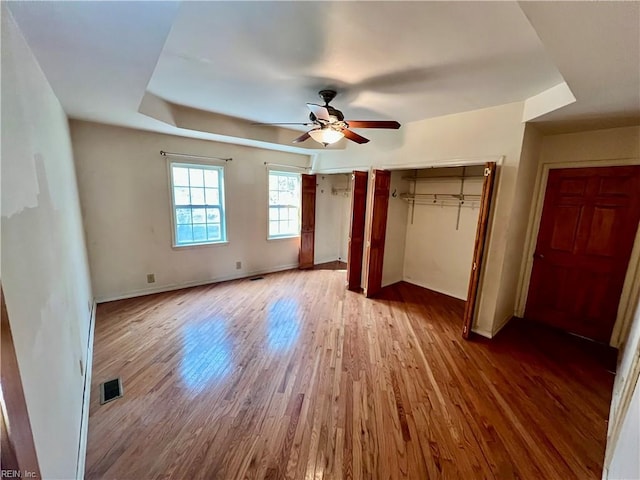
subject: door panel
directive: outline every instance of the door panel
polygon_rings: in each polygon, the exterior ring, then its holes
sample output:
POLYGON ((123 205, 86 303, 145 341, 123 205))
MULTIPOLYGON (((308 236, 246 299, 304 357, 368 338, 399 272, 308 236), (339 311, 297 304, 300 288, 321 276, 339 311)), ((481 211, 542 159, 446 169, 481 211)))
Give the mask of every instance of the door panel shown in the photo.
POLYGON ((316 187, 316 175, 311 175, 301 174, 301 229, 299 259, 299 268, 302 269, 312 268, 314 264, 315 217, 316 187))
POLYGON ((367 185, 368 177, 368 172, 354 171, 352 175, 352 186, 351 219, 348 246, 347 273, 347 289, 355 291, 359 291, 361 287, 362 275, 365 222, 367 185))
POLYGON ((366 297, 370 297, 378 293, 381 289, 385 240, 389 197, 390 181, 390 172, 382 170, 373 170, 371 181, 373 185, 370 220, 370 226, 365 253, 365 270, 363 291, 366 297))
POLYGON ((485 177, 481 197, 480 209, 476 231, 472 268, 469 282, 467 298, 463 319, 463 337, 468 338, 471 332, 471 328, 473 323, 483 257, 490 212, 492 196, 496 174, 496 162, 487 162, 485 165, 485 177))
POLYGON ((526 318, 546 323, 564 330, 608 344, 612 332, 629 259, 640 217, 640 166, 624 166, 571 169, 554 169, 549 173, 525 313, 526 318))
POLYGON ((9 320, 1 284, 0 287, 0 328, 1 350, 0 360, 1 366, 0 385, 1 393, 6 411, 2 409, 2 445, 1 464, 2 470, 18 470, 32 472, 35 478, 41 478, 39 468, 27 406, 20 374, 9 320))

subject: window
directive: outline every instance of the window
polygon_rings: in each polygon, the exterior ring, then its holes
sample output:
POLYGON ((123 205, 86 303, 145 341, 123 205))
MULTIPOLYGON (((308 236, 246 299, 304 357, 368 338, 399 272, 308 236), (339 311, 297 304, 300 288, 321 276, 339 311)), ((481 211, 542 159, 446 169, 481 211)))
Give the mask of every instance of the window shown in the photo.
POLYGON ((300 200, 301 196, 300 185, 300 174, 296 173, 271 170, 269 172, 269 216, 268 239, 298 236, 300 233, 300 200))
POLYGON ((221 243, 226 241, 226 227, 225 223, 223 167, 197 164, 171 163, 171 178, 174 231, 174 246, 183 246, 203 244, 221 243))

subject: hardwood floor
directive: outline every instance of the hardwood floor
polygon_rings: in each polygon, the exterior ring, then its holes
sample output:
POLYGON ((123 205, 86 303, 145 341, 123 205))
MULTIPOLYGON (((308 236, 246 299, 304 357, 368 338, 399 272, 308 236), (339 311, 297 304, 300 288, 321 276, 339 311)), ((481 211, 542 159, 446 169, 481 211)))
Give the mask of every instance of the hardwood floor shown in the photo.
POLYGON ((99 305, 96 325, 86 478, 91 479, 388 479, 512 479, 600 479, 613 377, 576 344, 564 344, 561 337, 527 324, 511 322, 495 340, 460 338, 463 302, 405 283, 386 288, 376 300, 345 290, 345 272, 319 269, 276 273, 255 281, 240 280, 99 305), (125 397, 99 406, 98 383, 121 375, 125 397))

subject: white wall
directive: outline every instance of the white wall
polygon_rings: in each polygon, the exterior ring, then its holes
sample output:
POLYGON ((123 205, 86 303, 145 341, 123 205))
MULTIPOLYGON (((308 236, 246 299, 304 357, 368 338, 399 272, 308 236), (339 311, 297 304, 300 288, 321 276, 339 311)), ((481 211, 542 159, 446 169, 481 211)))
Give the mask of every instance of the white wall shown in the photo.
POLYGON ((640 391, 639 384, 637 383, 625 418, 622 425, 619 439, 617 444, 618 446, 612 459, 609 469, 607 478, 612 479, 636 479, 640 478, 640 402, 640 391))
POLYGON ((640 413, 638 378, 638 374, 640 358, 640 301, 636 306, 634 318, 626 343, 619 361, 614 385, 608 425, 607 448, 605 455, 605 478, 615 479, 640 478, 640 463, 637 446, 640 433, 640 413), (623 407, 631 392, 633 393, 625 413, 623 407), (636 472, 636 477, 627 475, 628 472, 636 472), (635 451, 631 450, 634 440, 636 445, 635 451), (608 468, 610 474, 606 474, 608 468))
POLYGON ((406 238, 408 205, 406 201, 400 198, 401 193, 408 192, 408 181, 403 179, 407 172, 397 170, 391 172, 390 187, 390 195, 389 199, 383 263, 382 286, 386 286, 404 280, 404 274, 405 248, 406 238), (392 197, 394 190, 398 196, 392 197))
MULTIPOLYGON (((480 201, 466 201, 464 206, 460 209, 460 217, 458 223, 458 206, 440 206, 442 201, 432 204, 416 204, 413 213, 413 222, 411 222, 411 207, 409 207, 409 219, 406 232, 406 250, 404 262, 404 276, 408 282, 461 299, 466 300, 474 248, 480 201)), ((442 194, 459 193, 462 181, 458 179, 438 180, 416 182, 416 193, 431 193, 442 194)), ((483 177, 465 178, 464 193, 480 195, 482 190, 483 177)))
POLYGON ((317 177, 316 198, 315 251, 314 263, 318 264, 338 260, 346 262, 346 256, 349 228, 348 223, 345 229, 345 221, 349 219, 351 204, 350 192, 346 191, 350 184, 350 177, 345 174, 337 174, 327 175, 319 174, 317 177))
POLYGON ((166 135, 81 121, 71 121, 71 131, 94 290, 96 298, 100 301, 295 267, 298 263, 299 238, 267 241, 267 169, 263 162, 302 166, 308 166, 309 160, 307 156, 166 135), (225 163, 225 182, 228 244, 191 247, 172 248, 172 230, 167 160, 158 154, 160 150, 208 156, 232 157, 233 161, 225 163), (156 283, 147 285, 146 275, 154 272, 156 283), (236 261, 242 262, 242 269, 236 269, 236 261))
POLYGON ((530 213, 534 204, 533 195, 538 168, 541 144, 541 136, 533 126, 527 125, 525 131, 514 191, 511 217, 507 226, 509 242, 505 248, 501 287, 496 302, 496 321, 493 326, 492 334, 495 335, 508 321, 515 313, 518 294, 518 289, 523 260, 523 254, 526 244, 530 213))
POLYGON ((16 352, 41 472, 44 478, 67 479, 75 477, 80 440, 84 384, 92 298, 68 125, 65 114, 6 7, 2 7, 2 279, 16 352))
POLYGON ((348 145, 344 151, 330 151, 319 153, 315 168, 320 172, 344 171, 358 168, 379 167, 403 168, 412 165, 446 165, 461 160, 471 161, 497 160, 503 157, 499 169, 493 214, 489 230, 484 269, 481 279, 479 305, 474 331, 491 337, 495 325, 504 321, 503 312, 496 310, 500 290, 514 280, 509 276, 503 277, 504 272, 519 271, 520 260, 504 256, 513 232, 509 232, 524 130, 522 121, 523 103, 519 102, 485 109, 424 120, 407 124, 397 131, 367 131, 371 142, 364 145, 348 145))

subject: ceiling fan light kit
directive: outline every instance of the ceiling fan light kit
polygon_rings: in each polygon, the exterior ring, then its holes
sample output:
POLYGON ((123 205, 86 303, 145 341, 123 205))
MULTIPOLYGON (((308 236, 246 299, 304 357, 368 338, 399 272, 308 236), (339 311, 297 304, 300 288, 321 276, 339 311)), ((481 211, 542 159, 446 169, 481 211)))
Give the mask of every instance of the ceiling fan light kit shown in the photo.
POLYGON ((328 126, 316 129, 315 129, 308 132, 312 139, 326 147, 326 146, 337 142, 342 139, 346 135, 340 130, 328 126))
POLYGON ((350 130, 350 128, 365 128, 398 129, 401 125, 396 121, 376 121, 344 120, 344 116, 341 111, 329 105, 337 93, 335 90, 322 90, 318 93, 325 103, 324 106, 315 104, 307 103, 310 112, 309 116, 310 122, 302 123, 280 123, 260 124, 263 125, 289 125, 294 124, 307 126, 311 125, 315 127, 293 140, 293 143, 300 143, 305 141, 310 138, 326 147, 331 144, 335 143, 344 138, 359 144, 368 143, 368 139, 350 130))

